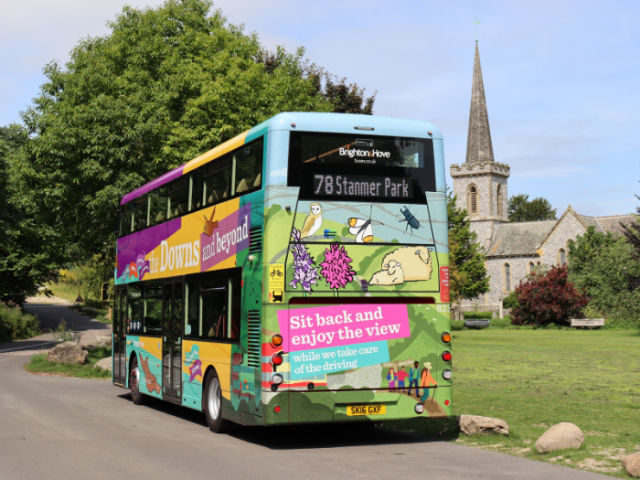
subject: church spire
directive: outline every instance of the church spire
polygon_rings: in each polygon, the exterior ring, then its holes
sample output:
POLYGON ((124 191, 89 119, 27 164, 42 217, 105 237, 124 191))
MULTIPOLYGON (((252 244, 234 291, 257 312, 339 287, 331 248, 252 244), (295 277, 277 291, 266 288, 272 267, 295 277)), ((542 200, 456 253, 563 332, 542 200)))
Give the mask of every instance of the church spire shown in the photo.
POLYGON ((465 163, 471 163, 480 161, 493 162, 494 158, 485 95, 480 61, 478 45, 476 42, 471 104, 469 121, 466 158, 465 163))

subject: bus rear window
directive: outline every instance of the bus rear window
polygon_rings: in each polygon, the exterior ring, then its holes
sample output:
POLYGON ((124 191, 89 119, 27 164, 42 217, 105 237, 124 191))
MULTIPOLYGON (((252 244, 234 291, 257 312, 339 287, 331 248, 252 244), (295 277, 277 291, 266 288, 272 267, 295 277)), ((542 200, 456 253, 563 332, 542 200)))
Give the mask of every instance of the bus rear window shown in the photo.
POLYGON ((288 185, 301 187, 301 199, 328 199, 371 202, 421 203, 426 200, 425 191, 435 191, 435 176, 433 144, 431 139, 424 139, 386 136, 335 134, 303 132, 292 132, 290 139, 288 185))

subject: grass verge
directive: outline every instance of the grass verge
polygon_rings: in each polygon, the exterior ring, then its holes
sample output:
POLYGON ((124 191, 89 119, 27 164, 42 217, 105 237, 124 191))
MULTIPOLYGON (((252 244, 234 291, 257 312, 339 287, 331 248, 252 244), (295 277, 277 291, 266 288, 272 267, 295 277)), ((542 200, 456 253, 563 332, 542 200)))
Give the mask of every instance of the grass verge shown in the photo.
POLYGON ((392 427, 450 440, 480 448, 606 474, 620 478, 630 478, 621 466, 621 457, 640 451, 640 424, 637 420, 640 407, 640 332, 627 330, 493 330, 463 331, 454 333, 454 415, 469 414, 500 418, 506 421, 511 429, 511 436, 492 435, 469 437, 457 432, 454 419, 431 422, 395 422, 392 427), (560 422, 573 422, 583 430, 586 439, 581 449, 539 454, 535 449, 535 442, 549 427, 560 422))
POLYGON ((50 362, 46 360, 46 353, 32 355, 30 363, 25 365, 26 370, 33 373, 41 373, 56 374, 62 376, 81 378, 111 378, 111 372, 98 368, 94 368, 95 363, 104 358, 111 356, 111 349, 106 347, 99 347, 89 352, 86 365, 73 365, 54 362, 50 362))

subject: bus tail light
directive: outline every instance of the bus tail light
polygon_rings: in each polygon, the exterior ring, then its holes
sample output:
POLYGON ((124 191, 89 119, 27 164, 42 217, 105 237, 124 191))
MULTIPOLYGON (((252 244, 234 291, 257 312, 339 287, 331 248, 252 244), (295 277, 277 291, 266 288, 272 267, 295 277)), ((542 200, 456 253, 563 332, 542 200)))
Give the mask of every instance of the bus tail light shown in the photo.
POLYGON ((450 343, 452 339, 452 337, 450 333, 446 332, 442 334, 442 341, 445 343, 450 343))
POLYGON ((283 383, 283 379, 282 375, 278 374, 276 374, 272 376, 272 383, 276 385, 279 385, 283 383))
POLYGON ((273 345, 277 347, 281 346, 283 343, 283 337, 279 334, 274 334, 271 340, 273 345))
POLYGON ((446 380, 451 380, 452 376, 452 371, 448 369, 447 369, 442 372, 442 377, 446 380))
POLYGON ((274 354, 272 357, 272 362, 274 366, 278 366, 282 364, 283 363, 283 359, 282 355, 278 354, 274 354))
POLYGON ((274 408, 274 412, 277 413, 279 413, 281 411, 281 407, 278 405, 277 404, 274 408))
POLYGON ((424 411, 424 405, 421 403, 417 403, 415 407, 415 412, 418 414, 422 414, 424 411))
POLYGON ((451 361, 452 357, 452 356, 451 352, 447 351, 444 351, 442 355, 442 359, 447 362, 451 361))

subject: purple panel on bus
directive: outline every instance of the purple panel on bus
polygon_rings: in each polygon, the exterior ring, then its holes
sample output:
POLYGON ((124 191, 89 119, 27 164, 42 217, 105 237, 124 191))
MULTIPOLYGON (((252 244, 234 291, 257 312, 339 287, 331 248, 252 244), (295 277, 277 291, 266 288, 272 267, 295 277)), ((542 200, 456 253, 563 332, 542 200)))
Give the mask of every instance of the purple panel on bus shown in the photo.
MULTIPOLYGON (((163 240, 165 240, 178 231, 181 227, 181 217, 153 227, 132 234, 117 240, 118 249, 117 254, 117 268, 116 277, 119 278, 127 267, 132 263, 137 263, 138 257, 144 258, 148 253, 159 246, 163 240)), ((139 276, 142 277, 144 272, 139 276)))
POLYGON ((171 181, 180 177, 183 173, 184 165, 183 165, 170 171, 135 190, 127 194, 122 198, 121 205, 123 205, 134 199, 147 193, 171 181))

